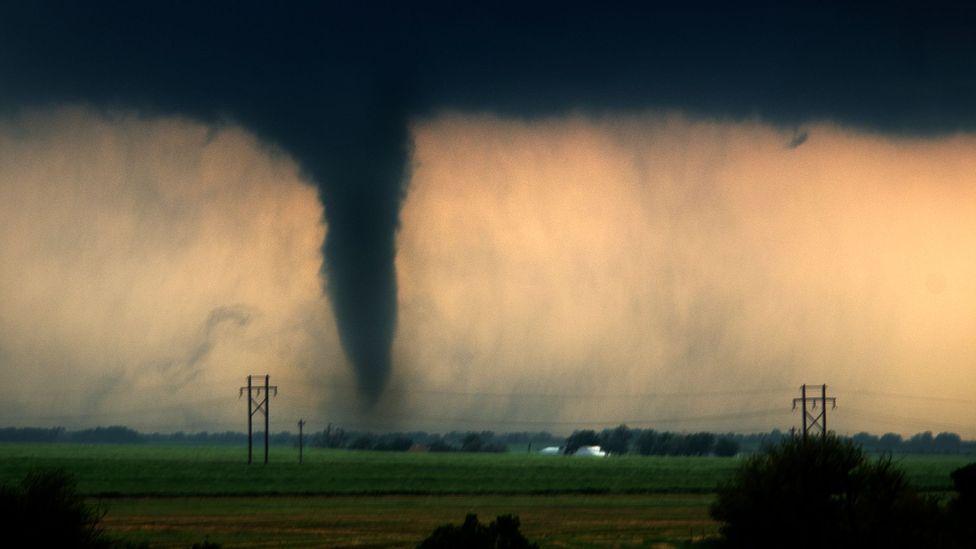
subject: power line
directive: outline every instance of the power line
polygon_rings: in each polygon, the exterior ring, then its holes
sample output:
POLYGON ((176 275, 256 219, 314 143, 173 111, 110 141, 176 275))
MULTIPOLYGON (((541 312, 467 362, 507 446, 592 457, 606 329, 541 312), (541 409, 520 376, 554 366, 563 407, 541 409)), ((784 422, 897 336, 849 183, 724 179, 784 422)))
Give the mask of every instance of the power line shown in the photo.
POLYGON ((883 398, 893 398, 922 400, 951 403, 956 403, 966 405, 972 405, 976 404, 976 400, 948 397, 925 395, 913 395, 860 390, 841 390, 843 391, 836 391, 840 394, 848 394, 859 395, 883 398))
POLYGON ((922 418, 905 416, 886 413, 880 413, 856 408, 852 408, 845 406, 845 414, 852 414, 860 417, 864 420, 879 423, 888 423, 911 424, 918 428, 929 429, 935 426, 965 431, 972 426, 965 424, 930 420, 922 418))
POLYGON ((451 416, 441 416, 413 415, 408 417, 402 416, 374 416, 374 419, 403 421, 408 420, 439 421, 474 424, 527 425, 616 425, 624 424, 632 425, 659 423, 663 424, 674 423, 690 423, 702 421, 720 421, 759 417, 766 417, 776 415, 783 416, 783 409, 766 409, 729 414, 728 413, 711 415, 680 417, 670 417, 643 419, 615 419, 593 420, 530 420, 487 418, 475 418, 451 416))
POLYGON ((229 406, 229 401, 206 399, 175 402, 164 406, 144 407, 110 411, 90 412, 68 413, 57 415, 29 416, 13 416, 5 415, 3 419, 20 421, 29 420, 50 420, 109 417, 158 414, 162 412, 184 410, 189 407, 208 407, 229 406))

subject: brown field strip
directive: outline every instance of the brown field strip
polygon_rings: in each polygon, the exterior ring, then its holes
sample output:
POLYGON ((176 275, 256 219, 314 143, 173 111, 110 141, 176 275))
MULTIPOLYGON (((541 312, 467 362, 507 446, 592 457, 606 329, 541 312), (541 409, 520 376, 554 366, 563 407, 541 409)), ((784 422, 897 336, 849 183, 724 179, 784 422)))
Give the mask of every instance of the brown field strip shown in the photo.
POLYGON ((147 542, 153 547, 182 547, 208 539, 229 548, 290 547, 413 547, 436 527, 446 523, 459 524, 467 513, 476 513, 482 521, 492 520, 497 515, 518 514, 524 534, 544 547, 631 547, 666 546, 717 532, 717 525, 708 517, 707 508, 714 496, 703 494, 658 494, 652 495, 472 496, 403 496, 212 498, 127 498, 108 500, 104 524, 109 534, 134 541, 147 542))

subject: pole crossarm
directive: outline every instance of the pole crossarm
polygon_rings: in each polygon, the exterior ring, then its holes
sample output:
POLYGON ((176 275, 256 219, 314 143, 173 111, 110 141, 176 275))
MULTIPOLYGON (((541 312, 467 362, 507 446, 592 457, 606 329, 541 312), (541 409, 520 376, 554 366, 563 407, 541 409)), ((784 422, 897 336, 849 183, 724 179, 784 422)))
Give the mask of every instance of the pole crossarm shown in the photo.
MULTIPOLYGON (((262 399, 261 395, 264 390, 264 386, 255 386, 251 388, 251 392, 254 394, 251 398, 253 408, 251 412, 251 416, 259 412, 266 414, 266 407, 267 399, 262 399)), ((268 390, 272 393, 271 397, 277 397, 278 386, 269 386, 268 390)), ((243 396, 244 392, 248 390, 248 387, 241 387, 239 393, 239 399, 243 396)))
POLYGON ((826 384, 820 386, 821 391, 821 395, 817 397, 807 394, 807 390, 808 386, 805 384, 801 386, 801 397, 792 399, 792 409, 795 411, 799 405, 802 415, 802 435, 805 440, 811 431, 817 432, 825 438, 828 432, 827 427, 827 404, 830 403, 832 409, 836 409, 837 406, 835 397, 826 397, 826 384))

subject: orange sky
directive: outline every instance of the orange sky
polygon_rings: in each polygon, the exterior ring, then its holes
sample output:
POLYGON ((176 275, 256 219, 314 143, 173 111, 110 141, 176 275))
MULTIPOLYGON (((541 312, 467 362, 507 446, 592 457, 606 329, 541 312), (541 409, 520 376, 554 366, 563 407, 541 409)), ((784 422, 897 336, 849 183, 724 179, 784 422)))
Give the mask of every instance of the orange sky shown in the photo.
MULTIPOLYGON (((910 426, 884 420, 892 402, 866 392, 972 400, 976 377, 976 159, 973 136, 930 141, 883 139, 825 125, 808 127, 809 141, 791 150, 792 133, 752 124, 725 124, 649 115, 635 118, 586 119, 582 117, 530 123, 492 118, 448 116, 417 125, 416 167, 404 211, 398 258, 403 308, 397 349, 427 386, 445 391, 600 394, 601 398, 485 398, 478 403, 502 417, 521 416, 526 409, 557 420, 685 418, 785 408, 786 413, 743 422, 756 428, 794 425, 788 406, 801 383, 827 383, 841 399, 833 425, 844 430, 956 429, 973 434, 971 404, 899 399, 898 409, 915 423, 910 426), (719 398, 670 394, 746 391, 719 398), (626 395, 664 393, 644 400, 626 395)), ((671 427, 700 428, 695 422, 671 427)))

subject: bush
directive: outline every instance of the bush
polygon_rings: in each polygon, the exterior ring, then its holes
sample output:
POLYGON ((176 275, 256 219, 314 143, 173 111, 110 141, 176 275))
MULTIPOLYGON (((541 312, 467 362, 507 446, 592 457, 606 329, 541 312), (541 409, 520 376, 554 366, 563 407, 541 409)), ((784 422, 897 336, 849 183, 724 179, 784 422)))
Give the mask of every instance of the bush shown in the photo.
POLYGON ((509 515, 498 516, 495 521, 486 525, 479 524, 476 514, 468 514, 463 524, 459 527, 449 524, 436 528, 430 536, 418 545, 418 549, 452 549, 456 548, 477 549, 527 549, 538 548, 537 544, 529 542, 519 531, 520 523, 518 517, 509 515))
POLYGON ((947 531, 951 532, 953 547, 965 547, 976 538, 976 490, 976 463, 972 463, 952 472, 951 476, 956 494, 955 498, 949 502, 948 508, 947 531))
POLYGON ((36 471, 28 473, 18 486, 0 485, 0 524, 4 533, 4 544, 9 547, 55 547, 94 548, 109 547, 113 544, 103 533, 98 524, 104 514, 103 510, 89 506, 77 492, 75 479, 62 470, 36 471))
POLYGON ((936 502, 920 497, 908 484, 903 473, 894 467, 889 457, 869 462, 860 448, 851 442, 829 436, 804 440, 798 437, 791 437, 751 457, 735 473, 729 482, 720 487, 717 500, 710 509, 713 518, 723 523, 721 531, 727 546, 760 548, 771 547, 918 547, 932 544, 939 516, 936 502))

